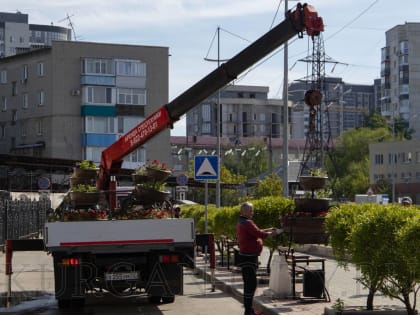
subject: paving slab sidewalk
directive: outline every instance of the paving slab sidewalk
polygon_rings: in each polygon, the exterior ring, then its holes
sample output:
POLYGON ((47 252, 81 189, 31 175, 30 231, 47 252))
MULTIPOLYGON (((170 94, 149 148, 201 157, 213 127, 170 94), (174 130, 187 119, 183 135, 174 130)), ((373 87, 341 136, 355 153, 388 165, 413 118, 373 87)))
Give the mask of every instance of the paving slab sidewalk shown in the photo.
MULTIPOLYGON (((332 307, 335 302, 339 299, 343 301, 345 306, 365 306, 368 292, 361 284, 355 280, 361 275, 354 266, 350 265, 345 269, 339 266, 333 258, 331 247, 312 245, 306 246, 297 249, 297 253, 311 255, 311 258, 325 258, 325 287, 330 297, 330 301, 320 299, 296 298, 277 298, 270 289, 269 281, 263 281, 259 283, 254 301, 255 309, 262 311, 264 315, 280 314, 297 315, 323 315, 325 307, 332 307)), ((242 302, 243 286, 241 274, 238 268, 231 266, 229 271, 226 266, 218 265, 214 273, 215 277, 214 283, 217 288, 229 293, 238 300, 242 302)), ((374 306, 383 306, 389 308, 404 308, 403 303, 398 300, 388 298, 378 294, 374 300, 374 306)), ((197 258, 197 272, 211 284, 211 272, 203 256, 197 258)), ((265 248, 260 258, 260 266, 265 267, 268 261, 269 251, 265 248)), ((296 286, 297 295, 302 292, 302 284, 298 283, 296 286)), ((266 280, 270 276, 265 276, 260 272, 258 278, 266 280)))

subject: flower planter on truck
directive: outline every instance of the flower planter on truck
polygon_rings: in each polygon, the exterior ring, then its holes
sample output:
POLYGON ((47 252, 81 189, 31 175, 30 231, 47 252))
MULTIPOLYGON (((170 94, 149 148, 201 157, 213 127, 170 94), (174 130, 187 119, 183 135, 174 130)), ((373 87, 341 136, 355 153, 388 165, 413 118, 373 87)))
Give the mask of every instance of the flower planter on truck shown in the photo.
POLYGON ((118 220, 96 221, 54 222, 45 224, 45 245, 48 251, 52 253, 54 264, 55 293, 60 307, 83 303, 87 293, 107 291, 120 296, 126 296, 130 294, 147 294, 151 302, 173 302, 176 294, 183 294, 183 266, 194 267, 194 243, 195 233, 193 219, 154 219, 149 220, 118 220))

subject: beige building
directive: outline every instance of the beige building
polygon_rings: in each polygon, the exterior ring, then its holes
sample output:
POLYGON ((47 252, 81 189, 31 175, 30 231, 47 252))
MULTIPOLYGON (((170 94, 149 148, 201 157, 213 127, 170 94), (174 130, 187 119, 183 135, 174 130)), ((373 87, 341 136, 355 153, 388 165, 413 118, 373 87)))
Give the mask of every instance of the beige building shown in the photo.
POLYGON ((420 204, 420 140, 411 140, 407 141, 383 142, 370 144, 369 148, 370 162, 370 184, 376 184, 378 180, 383 179, 394 185, 395 193, 395 201, 404 196, 410 196, 414 203, 420 204))
MULTIPOLYGON (((160 47, 62 41, 53 41, 51 47, 0 59, 0 154, 10 154, 41 157, 71 159, 76 160, 87 159, 99 162, 103 150, 157 109, 168 102, 168 47, 160 47)), ((125 159, 123 168, 135 168, 152 158, 166 161, 170 159, 169 130, 165 130, 129 155, 125 159)))

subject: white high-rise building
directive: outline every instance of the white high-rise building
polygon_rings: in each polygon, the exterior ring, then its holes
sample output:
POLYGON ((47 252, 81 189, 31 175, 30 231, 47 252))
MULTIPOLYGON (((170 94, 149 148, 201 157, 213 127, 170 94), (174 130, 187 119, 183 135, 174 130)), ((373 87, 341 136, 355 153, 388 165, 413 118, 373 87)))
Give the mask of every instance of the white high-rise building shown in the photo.
POLYGON ((403 119, 408 127, 416 130, 412 137, 420 140, 420 127, 419 129, 420 119, 420 23, 407 23, 395 26, 386 32, 386 46, 382 48, 381 59, 381 111, 391 124, 396 119, 403 119))

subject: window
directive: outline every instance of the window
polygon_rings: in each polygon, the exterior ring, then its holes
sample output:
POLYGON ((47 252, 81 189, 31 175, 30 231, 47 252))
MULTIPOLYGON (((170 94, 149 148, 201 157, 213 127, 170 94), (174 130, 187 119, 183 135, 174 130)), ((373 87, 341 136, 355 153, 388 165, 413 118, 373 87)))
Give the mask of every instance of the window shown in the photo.
POLYGON ((404 55, 407 55, 408 53, 409 48, 408 41, 404 40, 406 41, 401 41, 399 47, 400 45, 400 53, 404 55))
POLYGON ((146 105, 146 91, 143 89, 137 89, 121 88, 123 89, 118 89, 117 93, 118 95, 118 104, 139 105, 146 105))
POLYGON ((2 96, 2 111, 7 111, 7 98, 6 96, 2 96))
POLYGON ((375 154, 375 163, 376 165, 380 165, 383 164, 383 155, 381 154, 375 154))
POLYGON ((117 75, 128 76, 145 77, 146 75, 146 64, 138 60, 117 60, 117 75))
POLYGON ((102 151, 106 148, 104 147, 87 147, 86 150, 86 159, 95 162, 99 162, 101 161, 101 157, 102 151))
POLYGON ((24 65, 23 68, 23 79, 25 82, 28 78, 28 65, 24 65))
POLYGON ((12 120, 11 124, 14 125, 16 123, 17 119, 17 112, 18 111, 14 110, 12 112, 12 120))
POLYGON ((399 61, 400 65, 408 65, 408 55, 400 55, 399 57, 399 61))
POLYGON ((21 137, 24 138, 26 137, 26 128, 25 124, 22 123, 21 128, 21 137))
POLYGON ((37 135, 42 135, 43 133, 43 127, 42 120, 37 120, 36 125, 36 131, 37 135))
POLYGON ((38 63, 37 68, 38 76, 44 76, 44 63, 40 62, 42 63, 38 63))
POLYGON ((18 92, 17 87, 17 83, 18 82, 14 81, 12 83, 12 96, 16 96, 18 92))
POLYGON ((45 93, 42 89, 40 92, 39 90, 38 99, 38 104, 39 106, 43 106, 45 103, 45 93))
POLYGON ((397 154, 389 153, 388 156, 388 164, 396 164, 397 162, 397 154), (394 157, 394 161, 392 161, 393 159, 393 155, 394 157))
POLYGON ((128 132, 132 129, 138 124, 145 119, 141 117, 131 116, 127 117, 123 116, 119 116, 118 119, 118 133, 123 134, 127 133, 128 132))
POLYGON ((23 96, 23 102, 22 107, 23 109, 27 109, 28 107, 28 93, 24 93, 23 96))
POLYGON ((417 151, 416 154, 416 163, 420 163, 420 151, 417 151))
POLYGON ((210 104, 203 104, 202 107, 202 120, 205 122, 210 122, 211 120, 211 111, 210 104))
POLYGON ((210 123, 203 123, 202 126, 202 133, 205 134, 210 134, 211 128, 211 127, 210 123))
POLYGON ((1 139, 5 139, 6 137, 6 127, 5 125, 1 125, 0 128, 0 137, 1 139))
POLYGON ((114 118, 112 117, 86 116, 86 132, 89 133, 100 133, 105 134, 114 133, 114 118))
POLYGON ((115 62, 111 59, 110 59, 87 58, 82 60, 82 72, 85 74, 93 74, 114 75, 115 73, 115 62))
POLYGON ((99 104, 112 104, 112 88, 110 87, 96 86, 95 87, 91 86, 92 87, 87 87, 87 101, 88 103, 99 104))
POLYGON ((130 162, 145 164, 146 162, 146 152, 144 148, 142 147, 138 149, 137 149, 130 154, 129 158, 130 162))
POLYGON ((2 70, 0 76, 0 83, 5 84, 7 83, 7 72, 6 70, 2 70))

